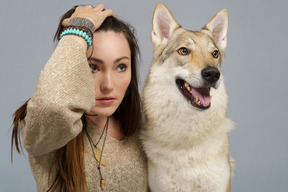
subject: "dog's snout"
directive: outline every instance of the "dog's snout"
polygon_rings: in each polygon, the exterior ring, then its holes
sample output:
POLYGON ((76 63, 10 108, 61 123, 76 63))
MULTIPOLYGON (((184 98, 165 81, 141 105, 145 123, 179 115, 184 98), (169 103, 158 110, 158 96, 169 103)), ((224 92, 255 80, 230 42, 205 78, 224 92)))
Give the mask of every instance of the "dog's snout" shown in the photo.
POLYGON ((217 68, 213 67, 207 67, 201 71, 201 74, 203 78, 204 79, 208 82, 212 84, 213 83, 217 82, 219 80, 220 76, 220 72, 217 68))

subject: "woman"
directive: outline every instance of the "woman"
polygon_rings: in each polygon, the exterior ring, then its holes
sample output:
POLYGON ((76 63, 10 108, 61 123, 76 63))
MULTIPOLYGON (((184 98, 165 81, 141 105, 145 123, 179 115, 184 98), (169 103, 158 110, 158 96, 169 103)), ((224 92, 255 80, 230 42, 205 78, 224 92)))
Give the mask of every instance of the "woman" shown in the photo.
POLYGON ((19 153, 20 151, 20 130, 24 146, 28 153, 32 172, 37 184, 38 191, 131 191, 147 191, 147 171, 145 158, 139 146, 136 134, 140 124, 141 115, 136 66, 138 51, 137 42, 128 25, 115 18, 112 10, 105 10, 104 5, 99 5, 93 9, 91 6, 75 7, 64 14, 61 20, 55 37, 60 40, 54 52, 42 71, 33 97, 14 113, 14 126, 12 136, 12 146, 14 142, 19 153))

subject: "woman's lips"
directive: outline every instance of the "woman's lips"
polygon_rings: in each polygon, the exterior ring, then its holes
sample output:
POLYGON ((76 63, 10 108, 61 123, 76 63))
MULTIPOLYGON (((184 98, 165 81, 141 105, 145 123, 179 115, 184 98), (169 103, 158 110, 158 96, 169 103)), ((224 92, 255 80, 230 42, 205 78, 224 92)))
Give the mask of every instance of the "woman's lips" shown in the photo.
POLYGON ((112 97, 104 97, 102 98, 96 99, 96 101, 103 105, 111 105, 116 99, 112 97))

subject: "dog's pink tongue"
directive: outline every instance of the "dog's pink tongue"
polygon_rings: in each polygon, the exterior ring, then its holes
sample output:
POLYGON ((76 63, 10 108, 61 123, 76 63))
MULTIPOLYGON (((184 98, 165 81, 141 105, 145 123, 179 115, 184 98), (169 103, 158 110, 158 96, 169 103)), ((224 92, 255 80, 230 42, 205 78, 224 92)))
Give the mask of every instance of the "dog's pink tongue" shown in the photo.
POLYGON ((210 92, 208 88, 193 88, 192 90, 192 94, 194 98, 198 97, 198 98, 201 102, 204 107, 208 107, 210 104, 210 92))

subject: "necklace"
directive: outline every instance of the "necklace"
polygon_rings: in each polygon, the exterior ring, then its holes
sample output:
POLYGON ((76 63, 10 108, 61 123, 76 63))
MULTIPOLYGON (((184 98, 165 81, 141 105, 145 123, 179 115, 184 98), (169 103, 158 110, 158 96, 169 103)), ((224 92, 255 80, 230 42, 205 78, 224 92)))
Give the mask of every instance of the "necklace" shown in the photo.
POLYGON ((101 135, 100 136, 100 137, 96 144, 95 145, 87 130, 85 128, 85 132, 89 141, 92 151, 94 155, 94 159, 96 160, 97 165, 97 169, 99 173, 100 179, 100 186, 102 190, 105 190, 106 186, 105 185, 105 181, 102 175, 101 170, 101 165, 104 166, 106 166, 105 165, 102 160, 102 157, 106 140, 107 136, 108 127, 109 121, 109 117, 107 117, 107 119, 101 135), (102 147, 102 150, 97 146, 100 142, 104 134, 105 133, 104 139, 102 147))

